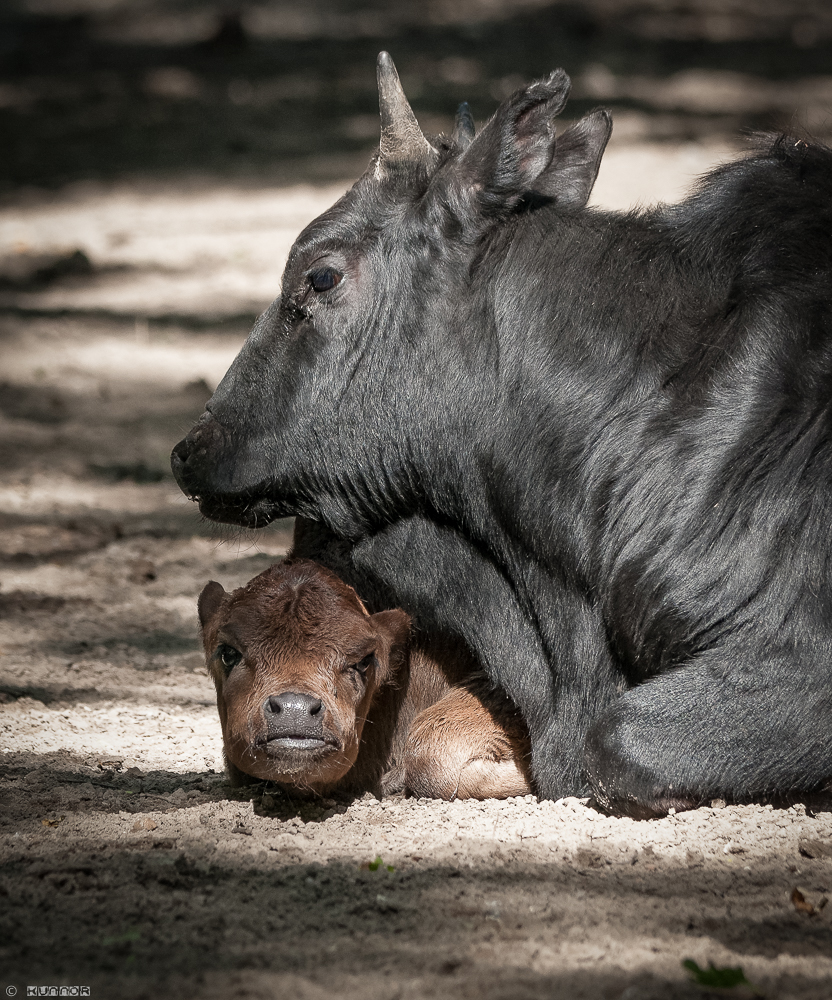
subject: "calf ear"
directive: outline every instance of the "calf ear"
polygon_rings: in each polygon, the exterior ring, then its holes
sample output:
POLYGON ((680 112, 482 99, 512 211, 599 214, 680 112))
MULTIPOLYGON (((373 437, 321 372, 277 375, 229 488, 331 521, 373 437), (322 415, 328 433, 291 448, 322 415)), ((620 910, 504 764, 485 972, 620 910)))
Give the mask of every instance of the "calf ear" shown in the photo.
POLYGON ((578 208, 583 207, 587 202, 597 177, 601 159, 612 131, 612 118, 606 110, 598 109, 583 118, 559 135, 556 142, 554 155, 548 167, 538 177, 533 186, 533 192, 555 199, 560 206, 578 208))
POLYGON ((198 612, 201 628, 204 630, 208 621, 211 619, 218 609, 226 593, 222 585, 214 581, 210 581, 203 589, 198 599, 198 612))
POLYGON ((544 79, 516 92, 504 102, 463 153, 456 164, 456 181, 461 187, 463 195, 473 196, 483 211, 499 211, 514 204, 523 194, 531 189, 539 177, 551 164, 556 148, 554 120, 565 104, 571 87, 569 77, 561 68, 544 79))
POLYGON ((378 665, 377 681, 380 685, 390 682, 399 671, 408 649, 411 627, 411 619, 402 609, 394 609, 372 615, 370 619, 379 638, 379 644, 376 649, 376 658, 378 665))

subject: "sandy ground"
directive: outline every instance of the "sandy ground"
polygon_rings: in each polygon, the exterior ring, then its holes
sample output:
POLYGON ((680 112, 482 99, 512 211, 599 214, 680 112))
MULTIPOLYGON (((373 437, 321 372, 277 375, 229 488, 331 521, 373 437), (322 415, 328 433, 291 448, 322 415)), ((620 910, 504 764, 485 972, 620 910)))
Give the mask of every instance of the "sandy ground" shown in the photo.
MULTIPOLYGON (((254 538, 208 526, 176 489, 166 468, 169 448, 190 425, 241 343, 249 320, 274 294, 292 235, 345 187, 75 186, 8 204, 0 213, 0 249, 22 272, 82 251, 91 267, 49 281, 7 280, 0 306, 0 796, 0 986, 88 985, 97 998, 428 998, 665 1000, 709 995, 690 980, 682 961, 741 968, 760 996, 806 1000, 832 996, 832 906, 823 907, 832 884, 832 814, 721 805, 646 823, 605 817, 580 800, 447 803, 398 799, 307 803, 282 799, 267 787, 235 793, 225 781, 213 694, 198 648, 194 601, 208 578, 237 587, 286 552, 290 526, 282 522, 254 538)), ((622 207, 680 194, 694 175, 731 152, 726 144, 666 145, 622 141, 609 150, 596 191, 597 203, 622 207)))

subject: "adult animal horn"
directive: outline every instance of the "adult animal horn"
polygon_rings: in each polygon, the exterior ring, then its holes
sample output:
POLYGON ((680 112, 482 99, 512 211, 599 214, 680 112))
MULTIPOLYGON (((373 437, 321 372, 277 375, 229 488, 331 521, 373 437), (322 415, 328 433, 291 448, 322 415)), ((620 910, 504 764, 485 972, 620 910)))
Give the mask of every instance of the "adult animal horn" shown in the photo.
POLYGON ((463 102, 458 107, 455 119, 455 125, 453 138, 459 146, 463 149, 467 148, 475 136, 475 125, 474 120, 467 102, 463 102))
POLYGON ((393 60, 386 51, 381 51, 377 60, 377 74, 381 123, 381 131, 379 167, 418 162, 432 163, 437 158, 437 152, 424 136, 404 93, 393 60))

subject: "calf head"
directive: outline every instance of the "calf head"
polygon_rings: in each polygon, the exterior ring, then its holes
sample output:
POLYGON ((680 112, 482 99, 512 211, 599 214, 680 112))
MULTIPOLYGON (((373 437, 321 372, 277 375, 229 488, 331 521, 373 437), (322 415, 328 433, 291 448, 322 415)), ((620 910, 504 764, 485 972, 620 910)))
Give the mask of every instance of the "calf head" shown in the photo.
MULTIPOLYGON (((446 469, 431 468, 441 461, 451 467, 458 459, 441 442, 466 440, 472 465, 494 451, 481 414, 492 411, 505 352, 499 345, 499 317, 517 311, 518 289, 500 282, 499 254, 510 244, 511 221, 547 205, 569 213, 585 205, 612 125, 606 111, 595 112, 557 136, 554 121, 566 102, 571 83, 562 69, 510 96, 477 135, 466 105, 459 110, 454 136, 424 137, 405 97, 390 56, 382 52, 378 62, 382 142, 366 173, 335 205, 307 227, 295 243, 286 265, 281 295, 262 316, 192 432, 173 450, 172 467, 180 486, 209 518, 258 528, 277 516, 300 514, 325 522, 343 537, 351 537, 437 502, 426 494, 430 483, 439 492, 446 469)), ((458 482, 471 471, 452 469, 458 482)))
POLYGON ((199 615, 208 669, 215 683, 226 757, 233 767, 253 777, 320 792, 338 783, 356 763, 366 720, 379 689, 397 682, 406 653, 411 620, 399 609, 369 615, 353 589, 320 565, 306 560, 290 560, 270 568, 230 595, 217 582, 208 583, 199 598, 199 615))

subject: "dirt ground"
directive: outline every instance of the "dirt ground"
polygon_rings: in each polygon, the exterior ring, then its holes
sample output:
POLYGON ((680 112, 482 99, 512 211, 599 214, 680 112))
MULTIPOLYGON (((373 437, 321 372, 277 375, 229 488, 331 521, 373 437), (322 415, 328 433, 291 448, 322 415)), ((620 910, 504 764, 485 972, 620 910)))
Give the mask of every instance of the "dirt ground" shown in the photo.
MULTIPOLYGON (((292 802, 266 787, 234 792, 225 779, 213 691, 198 648, 195 599, 207 579, 236 587, 286 553, 292 525, 281 522, 254 536, 206 524, 169 475, 168 451, 192 423, 245 337, 250 322, 277 291, 283 261, 296 232, 344 190, 349 142, 306 179, 224 174, 86 176, 42 173, 39 188, 9 186, 0 219, 0 987, 89 986, 96 998, 255 998, 409 1000, 440 996, 494 1000, 666 1000, 722 995, 825 1000, 832 990, 832 813, 721 804, 647 823, 606 817, 581 800, 446 803, 417 800, 292 802), (749 983, 721 994, 694 983, 681 962, 741 968, 749 983)), ((733 129, 744 108, 802 106, 823 126, 830 77, 793 77, 786 87, 719 67, 653 90, 644 67, 614 74, 597 66, 579 72, 578 94, 622 103, 594 197, 596 204, 619 208, 679 197, 696 175, 742 147, 733 129), (697 105, 683 122, 665 115, 687 101, 697 105)), ((160 101, 198 100, 188 76, 166 75, 144 89, 160 101)), ((496 85, 462 60, 442 71, 480 88, 483 104, 496 85)), ((148 26, 114 2, 102 38, 148 26)), ((180 3, 177 24, 200 34, 198 8, 180 3)), ((0 110, 25 100, 17 77, 0 92, 0 110)), ((368 125, 356 110, 351 127, 365 145, 368 125)), ((240 105, 258 106, 253 90, 237 87, 240 105)), ((808 28, 798 18, 792 35, 803 46, 808 28)), ((806 49, 806 72, 816 71, 817 53, 806 49)))

